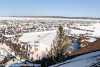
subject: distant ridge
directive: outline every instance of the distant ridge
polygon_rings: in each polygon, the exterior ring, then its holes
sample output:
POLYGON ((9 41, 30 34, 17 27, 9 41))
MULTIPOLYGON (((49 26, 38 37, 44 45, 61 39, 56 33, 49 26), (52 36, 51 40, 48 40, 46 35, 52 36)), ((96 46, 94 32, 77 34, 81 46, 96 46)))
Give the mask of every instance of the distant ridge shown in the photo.
POLYGON ((96 20, 100 20, 100 18, 96 17, 71 17, 59 16, 0 16, 1 17, 23 17, 36 18, 59 18, 72 19, 89 19, 96 20))

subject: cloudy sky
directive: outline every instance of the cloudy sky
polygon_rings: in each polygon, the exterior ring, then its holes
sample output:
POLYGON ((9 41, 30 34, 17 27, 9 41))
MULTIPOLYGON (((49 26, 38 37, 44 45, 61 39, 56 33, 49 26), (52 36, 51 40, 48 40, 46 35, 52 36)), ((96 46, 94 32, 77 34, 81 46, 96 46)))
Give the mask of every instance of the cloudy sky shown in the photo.
POLYGON ((100 17, 100 0, 0 0, 0 16, 68 16, 83 17, 100 17))

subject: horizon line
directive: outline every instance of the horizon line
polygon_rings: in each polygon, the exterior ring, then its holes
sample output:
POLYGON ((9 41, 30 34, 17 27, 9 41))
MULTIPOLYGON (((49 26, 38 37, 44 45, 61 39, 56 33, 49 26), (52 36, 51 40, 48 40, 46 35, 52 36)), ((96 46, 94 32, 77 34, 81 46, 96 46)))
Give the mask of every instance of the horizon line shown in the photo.
POLYGON ((70 16, 69 17, 67 16, 0 16, 1 17, 24 17, 37 18, 61 18, 74 19, 93 19, 97 20, 95 19, 100 20, 100 17, 83 17, 85 16, 81 17, 75 16, 77 17, 73 16, 74 17, 70 16))

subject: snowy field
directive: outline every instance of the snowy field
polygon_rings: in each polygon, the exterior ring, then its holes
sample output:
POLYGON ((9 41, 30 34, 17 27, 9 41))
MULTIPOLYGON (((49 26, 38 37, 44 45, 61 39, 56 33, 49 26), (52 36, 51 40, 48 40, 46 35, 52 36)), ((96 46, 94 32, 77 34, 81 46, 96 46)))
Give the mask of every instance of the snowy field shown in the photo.
MULTIPOLYGON (((34 59, 35 60, 46 56, 47 52, 47 49, 49 52, 52 43, 56 35, 56 30, 51 30, 53 31, 47 31, 39 32, 35 32, 25 33, 18 39, 22 42, 27 42, 32 46, 32 50, 31 48, 30 51, 31 53, 34 52, 34 54, 30 54, 30 57, 33 57, 34 59), (35 51, 35 47, 39 48, 37 49, 39 50, 35 51)), ((92 28, 94 28, 93 31, 95 31, 91 33, 91 32, 84 31, 75 29, 70 29, 70 34, 74 34, 76 35, 90 33, 92 34, 89 36, 93 36, 88 38, 90 39, 86 41, 92 42, 96 41, 96 39, 91 37, 98 37, 99 39, 100 35, 99 32, 100 34, 99 28, 100 30, 100 25, 99 27, 100 23, 96 23, 95 25, 94 23, 92 28)), ((85 28, 89 29, 86 27, 85 27, 85 28)), ((64 28, 67 29, 69 28, 64 28)))
POLYGON ((18 39, 22 42, 28 42, 32 47, 32 49, 30 49, 30 52, 33 52, 35 53, 34 54, 30 54, 31 58, 32 56, 34 60, 44 57, 45 57, 47 53, 50 49, 52 43, 56 35, 56 31, 54 30, 55 31, 51 31, 37 32, 25 33, 18 39), (33 50, 35 49, 36 46, 38 49, 38 51, 33 50), (47 52, 47 50, 48 50, 48 51, 47 52), (34 51, 35 51, 36 52, 34 52, 34 51))
MULTIPOLYGON (((43 58, 44 56, 45 58, 47 54, 50 49, 52 43, 56 36, 56 30, 46 31, 45 29, 44 31, 38 32, 34 32, 30 31, 32 32, 23 33, 23 34, 19 39, 20 42, 26 42, 32 47, 29 50, 30 55, 28 56, 31 58, 33 58, 33 60, 37 60, 43 58)), ((100 25, 100 20, 94 20, 86 19, 88 20, 80 19, 70 19, 62 18, 64 19, 60 18, 59 19, 57 18, 23 18, 19 17, 21 18, 11 17, 0 17, 0 20, 13 20, 13 22, 7 22, 10 24, 16 21, 17 22, 16 20, 25 21, 33 20, 33 21, 37 20, 37 24, 36 22, 37 25, 40 23, 40 20, 47 22, 45 23, 48 23, 43 25, 46 26, 44 25, 49 26, 48 24, 52 24, 51 25, 54 23, 50 23, 48 22, 52 22, 52 21, 56 23, 54 24, 58 23, 56 24, 60 24, 60 21, 65 21, 63 22, 67 21, 65 22, 70 21, 74 21, 77 22, 77 21, 79 22, 84 21, 84 22, 88 21, 90 22, 94 21, 95 22, 99 22, 99 23, 93 23, 92 26, 75 26, 77 27, 76 29, 72 28, 74 29, 67 28, 69 27, 64 27, 64 29, 70 30, 70 34, 68 35, 72 34, 74 35, 87 34, 87 32, 90 37, 89 40, 86 41, 92 42, 96 41, 96 38, 100 38, 100 25), (78 30, 77 28, 84 29, 84 30, 78 30), (94 32, 87 31, 86 30, 90 30, 94 32), (39 20, 39 23, 38 22, 39 20), (59 23, 58 22, 59 20, 59 23)), ((70 60, 68 60, 62 63, 55 65, 56 67, 60 66, 58 67, 85 67, 91 64, 96 61, 96 57, 98 57, 99 56, 100 58, 100 51, 96 52, 95 52, 84 55, 74 58, 70 60)), ((5 44, 4 43, 1 47, 0 45, 0 52, 1 56, 0 57, 0 61, 2 61, 8 54, 9 53, 13 54, 13 53, 9 47, 5 44)), ((13 60, 10 61, 6 64, 11 64, 9 63, 13 64, 14 63, 13 60)), ((8 38, 13 36, 11 35, 3 35, 8 38)), ((6 27, 6 25, 4 25, 2 26, 1 24, 1 29, 3 26, 6 27)), ((15 63, 19 61, 20 60, 16 60, 15 63)), ((40 24, 40 29, 42 28, 40 24)), ((78 23, 79 25, 82 23, 78 23)), ((25 24, 23 23, 22 23, 23 25, 25 24)), ((76 25, 78 24, 76 23, 75 23, 76 25)), ((53 67, 55 66, 50 66, 53 67)), ((71 22, 67 22, 69 23, 71 22)))
POLYGON ((67 27, 63 28, 66 30, 69 30, 70 34, 68 35, 73 34, 74 35, 87 34, 90 36, 100 38, 100 30, 99 32, 100 28, 100 23, 93 23, 92 26, 79 26, 75 28, 83 29, 84 30, 79 30, 74 28, 72 29, 71 27, 71 29, 67 27), (91 31, 86 31, 86 30, 90 30, 91 31), (94 32, 89 32, 92 31, 94 32))

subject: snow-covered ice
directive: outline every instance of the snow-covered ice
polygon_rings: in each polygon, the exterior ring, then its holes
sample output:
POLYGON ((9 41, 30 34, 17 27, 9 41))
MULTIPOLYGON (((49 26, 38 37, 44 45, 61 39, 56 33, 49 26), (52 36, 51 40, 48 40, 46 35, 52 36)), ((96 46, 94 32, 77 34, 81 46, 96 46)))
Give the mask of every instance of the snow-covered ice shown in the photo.
POLYGON ((66 60, 66 61, 55 65, 49 66, 52 67, 88 67, 89 66, 93 63, 97 62, 97 58, 100 57, 100 51, 96 51, 98 52, 93 52, 88 54, 82 55, 78 57, 74 58, 70 60, 66 60))
POLYGON ((35 32, 25 33, 18 39, 22 42, 28 42, 32 47, 32 49, 30 49, 30 52, 33 52, 35 53, 32 55, 30 54, 31 57, 33 57, 34 60, 41 58, 45 56, 46 56, 47 53, 50 49, 52 43, 56 35, 56 31, 54 29, 53 31, 49 31, 39 32, 35 32), (38 45, 37 49, 38 47, 38 51, 36 51, 34 52, 34 51, 35 45, 38 45), (48 50, 48 51, 47 52, 47 50, 48 50))

